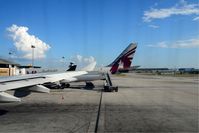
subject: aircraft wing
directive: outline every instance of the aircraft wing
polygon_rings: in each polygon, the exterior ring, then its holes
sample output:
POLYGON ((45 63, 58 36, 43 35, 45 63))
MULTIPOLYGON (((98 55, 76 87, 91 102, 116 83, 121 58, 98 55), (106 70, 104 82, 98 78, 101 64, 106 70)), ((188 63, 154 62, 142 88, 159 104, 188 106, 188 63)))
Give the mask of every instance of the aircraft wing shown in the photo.
POLYGON ((0 92, 6 91, 9 90, 21 88, 26 87, 33 86, 35 85, 44 83, 46 81, 46 77, 41 75, 42 76, 37 75, 39 76, 31 75, 27 75, 29 76, 25 76, 9 77, 0 79, 0 92))
POLYGON ((43 84, 49 82, 57 82, 63 80, 67 81, 68 82, 73 82, 77 80, 76 76, 79 76, 88 73, 85 71, 75 71, 71 72, 58 73, 50 74, 44 74, 30 75, 11 77, 1 78, 0 81, 0 102, 7 102, 20 101, 20 99, 11 95, 7 93, 5 93, 5 91, 10 90, 24 89, 32 91, 41 92, 49 92, 49 89, 46 87, 41 84, 43 84))

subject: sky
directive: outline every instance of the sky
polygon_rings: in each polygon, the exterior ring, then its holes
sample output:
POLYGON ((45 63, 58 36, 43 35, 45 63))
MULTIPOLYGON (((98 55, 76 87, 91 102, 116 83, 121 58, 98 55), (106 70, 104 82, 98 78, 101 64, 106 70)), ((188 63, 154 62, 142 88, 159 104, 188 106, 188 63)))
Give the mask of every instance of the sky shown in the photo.
POLYGON ((0 57, 12 59, 24 65, 31 64, 32 54, 31 44, 35 46, 34 51, 35 64, 44 67, 50 67, 65 66, 64 62, 69 62, 73 60, 86 63, 96 61, 98 66, 109 65, 120 53, 126 47, 132 42, 138 43, 138 47, 132 65, 139 65, 142 67, 167 67, 171 68, 182 67, 192 67, 199 68, 199 0, 0 0, 0 57))

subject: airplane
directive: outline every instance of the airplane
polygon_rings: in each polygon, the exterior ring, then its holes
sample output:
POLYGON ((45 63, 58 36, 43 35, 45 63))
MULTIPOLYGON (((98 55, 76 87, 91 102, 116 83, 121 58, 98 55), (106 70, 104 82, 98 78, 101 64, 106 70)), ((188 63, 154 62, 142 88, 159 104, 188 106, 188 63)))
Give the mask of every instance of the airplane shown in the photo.
MULTIPOLYGON (((93 65, 92 63, 86 67, 81 70, 87 70, 89 69, 89 72, 88 73, 84 75, 76 76, 77 80, 78 78, 77 82, 82 82, 80 81, 86 82, 86 86, 95 86, 89 81, 98 80, 106 80, 107 82, 109 76, 107 70, 108 68, 111 73, 111 74, 120 73, 127 73, 127 72, 135 70, 135 68, 140 67, 138 66, 131 66, 132 61, 137 47, 137 43, 130 43, 126 48, 112 63, 105 67, 97 71, 93 71, 93 68, 94 70, 96 64, 94 63, 93 65), (89 67, 90 67, 91 67, 90 70, 89 67)), ((70 85, 71 84, 67 84, 63 87, 69 87, 70 85)), ((109 82, 111 85, 112 87, 112 83, 110 83, 110 79, 109 82)))
POLYGON ((131 64, 137 47, 137 44, 135 43, 130 43, 126 49, 110 64, 106 67, 111 67, 110 71, 112 74, 119 73, 117 72, 121 73, 125 73, 129 71, 130 69, 131 71, 133 67, 131 67, 131 64))
MULTIPOLYGON (((29 93, 30 92, 34 92, 49 93, 50 89, 44 85, 50 83, 55 83, 60 85, 62 87, 60 88, 68 87, 70 82, 80 82, 84 81, 85 82, 89 85, 93 85, 89 82, 95 80, 104 80, 109 81, 110 86, 105 86, 105 88, 118 90, 118 88, 112 86, 112 83, 110 83, 110 79, 109 75, 101 72, 96 72, 92 71, 97 63, 92 63, 85 67, 83 70, 79 71, 73 71, 77 68, 71 64, 71 68, 68 69, 68 71, 60 73, 45 73, 24 75, 9 77, 0 78, 0 102, 17 102, 22 100, 16 95, 20 94, 25 91, 29 93), (13 95, 9 94, 4 91, 9 91, 7 90, 15 90, 16 93, 13 95)), ((131 43, 109 66, 111 66, 112 64, 111 73, 113 73, 117 72, 119 64, 119 62, 123 63, 124 65, 123 64, 124 69, 128 68, 131 64, 131 61, 135 52, 137 45, 131 43)))
MULTIPOLYGON (((89 81, 97 80, 101 79, 105 79, 103 75, 104 75, 104 72, 106 72, 107 68, 110 69, 111 74, 120 73, 125 73, 134 70, 136 70, 134 69, 140 66, 131 66, 132 61, 137 47, 137 43, 130 43, 114 61, 110 64, 103 70, 93 71, 93 70, 95 67, 96 63, 92 63, 87 66, 81 70, 89 71, 88 74, 83 75, 79 76, 76 77, 78 82, 85 81, 87 86, 92 85, 89 81)), ((70 63, 69 67, 72 67, 70 66, 74 65, 76 69, 76 65, 73 64, 75 63, 70 63)), ((67 86, 69 87, 69 83, 67 86)))

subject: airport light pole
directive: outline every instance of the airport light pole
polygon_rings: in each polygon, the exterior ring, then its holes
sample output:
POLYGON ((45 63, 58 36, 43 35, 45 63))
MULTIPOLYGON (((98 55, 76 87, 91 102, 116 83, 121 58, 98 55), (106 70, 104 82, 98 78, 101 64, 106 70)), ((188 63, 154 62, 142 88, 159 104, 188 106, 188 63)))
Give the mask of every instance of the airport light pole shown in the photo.
POLYGON ((34 67, 34 50, 35 46, 33 45, 31 45, 32 51, 32 67, 34 67))

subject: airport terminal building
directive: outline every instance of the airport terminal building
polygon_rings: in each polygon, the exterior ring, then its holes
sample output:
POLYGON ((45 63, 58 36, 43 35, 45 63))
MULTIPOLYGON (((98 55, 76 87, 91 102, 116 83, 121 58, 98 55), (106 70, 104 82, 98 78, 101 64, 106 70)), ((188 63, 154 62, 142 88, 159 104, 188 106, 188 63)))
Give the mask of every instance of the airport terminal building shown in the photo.
POLYGON ((35 66, 22 66, 19 64, 9 60, 4 59, 0 59, 0 76, 9 76, 22 75, 29 74, 33 74, 37 73, 41 71, 41 67, 35 66))
POLYGON ((0 76, 10 76, 17 75, 17 72, 19 64, 18 64, 14 62, 3 59, 0 59, 0 76))

